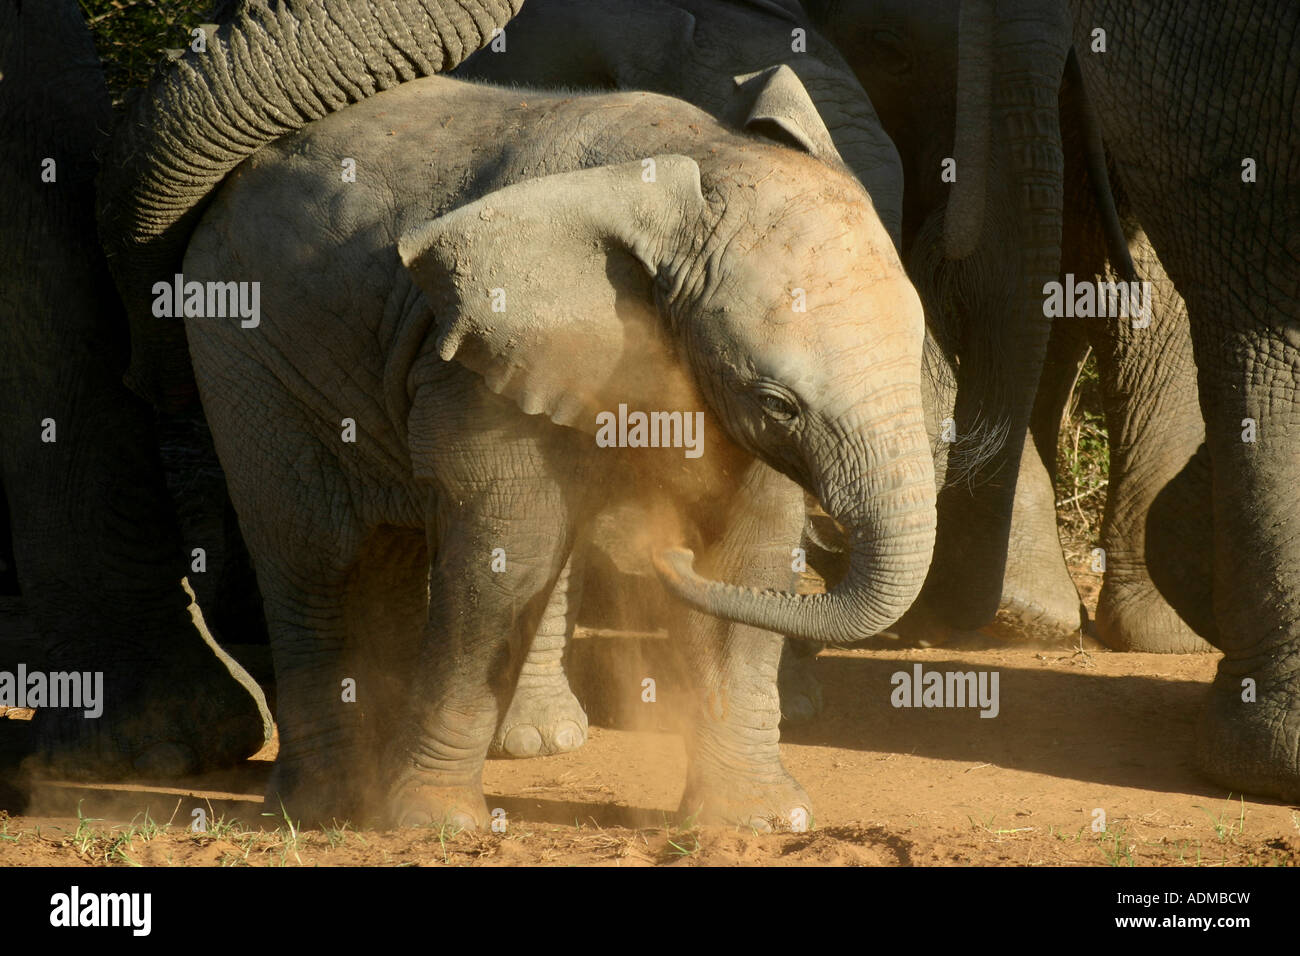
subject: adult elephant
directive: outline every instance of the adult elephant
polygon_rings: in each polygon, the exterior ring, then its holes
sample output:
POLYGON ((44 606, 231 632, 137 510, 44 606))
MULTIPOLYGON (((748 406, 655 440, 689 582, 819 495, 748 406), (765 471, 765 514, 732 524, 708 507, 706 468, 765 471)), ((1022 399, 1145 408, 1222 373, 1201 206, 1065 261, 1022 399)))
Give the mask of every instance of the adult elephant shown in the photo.
MULTIPOLYGON (((1109 480, 1100 539, 1106 565, 1096 618, 1096 636, 1117 650, 1186 653, 1213 650, 1205 638, 1214 634, 1211 594, 1213 536, 1203 517, 1210 509, 1209 470, 1203 422, 1197 396, 1197 374, 1186 307, 1132 208, 1119 171, 1111 163, 1108 174, 1137 280, 1148 284, 1149 313, 1137 321, 1100 318, 1057 321, 1032 430, 1047 470, 1053 460, 1064 395, 1086 344, 1096 356, 1109 440, 1109 480)), ((1084 103, 1081 75, 1071 70, 1062 91, 1063 114, 1089 118, 1064 129, 1067 160, 1065 222, 1062 271, 1081 281, 1124 282, 1109 260, 1102 225, 1089 203, 1084 138, 1098 135, 1094 109, 1084 103)))
POLYGON ((1245 0, 1224 6, 1195 1, 1190 3, 1151 3, 1138 10, 1119 3, 1073 2, 1073 27, 1088 95, 1098 104, 1101 130, 1137 217, 1188 308, 1210 477, 1213 568, 1211 641, 1224 653, 1200 727, 1198 758, 1203 771, 1226 786, 1293 800, 1300 796, 1300 524, 1294 492, 1300 481, 1300 189, 1300 104, 1295 97, 1294 64, 1300 60, 1300 8, 1280 0, 1245 0))
POLYGON ((103 146, 111 115, 100 66, 77 4, 69 0, 29 3, 1 0, 0 22, 0 251, 0 471, 18 587, 38 638, 34 645, 14 646, 12 634, 0 634, 0 670, 22 663, 35 670, 103 672, 104 714, 87 720, 79 710, 39 707, 27 739, 5 748, 25 756, 32 753, 61 772, 88 776, 177 775, 232 764, 258 750, 270 732, 261 693, 242 670, 218 660, 181 584, 187 569, 162 475, 151 409, 120 384, 128 346, 124 319, 94 234, 93 152, 103 146))
POLYGON ((657 566, 669 590, 695 611, 680 634, 698 697, 683 812, 706 820, 762 826, 795 820, 810 804, 778 760, 775 673, 783 633, 838 643, 876 634, 904 612, 921 586, 933 544, 936 488, 921 399, 922 308, 862 187, 846 172, 796 151, 737 134, 682 101, 641 92, 578 96, 484 86, 435 76, 377 95, 262 150, 233 175, 203 219, 183 264, 187 282, 261 282, 259 325, 201 316, 186 318, 198 383, 265 596, 277 666, 281 752, 270 794, 307 819, 365 815, 366 758, 376 735, 395 751, 377 777, 390 821, 487 823, 479 782, 482 762, 523 652, 581 528, 608 499, 668 493, 684 525, 655 544, 701 547, 700 574, 681 548, 660 551, 657 566), (804 491, 815 495, 852 541, 850 573, 831 593, 803 597, 784 591, 804 491), (684 422, 685 443, 664 429, 637 442, 635 415, 684 422), (355 183, 334 174, 333 158, 355 159, 355 183), (337 693, 355 675, 359 705, 337 693))
MULTIPOLYGON (((1137 481, 1142 502, 1132 513, 1148 537, 1142 548, 1146 571, 1187 624, 1225 653, 1201 726, 1198 761, 1209 775, 1233 788, 1294 798, 1300 787, 1300 724, 1295 659, 1300 639, 1300 564, 1293 495, 1300 459, 1295 450, 1298 287, 1297 192, 1300 174, 1296 108, 1287 71, 1297 57, 1297 9, 1291 4, 1263 0, 1229 5, 1153 3, 1134 9, 1121 3, 1035 4, 1036 16, 1060 15, 1069 19, 1084 86, 1132 213, 1129 236, 1151 248, 1186 306, 1205 441, 1202 447, 1185 408, 1156 405, 1144 423, 1124 426, 1173 435, 1171 445, 1129 463, 1139 471, 1153 464, 1169 480, 1137 481)), ((1186 347, 1175 330, 1170 354, 1133 329, 1116 338, 1112 328, 1110 385, 1126 395, 1151 383, 1150 368, 1187 386, 1186 347)), ((891 41, 888 22, 837 34, 828 21, 870 6, 809 0, 810 11, 858 65, 850 44, 891 41)), ((1143 646, 1141 610, 1126 619, 1119 599, 1110 640, 1120 646, 1143 646)), ((980 35, 1001 37, 1008 18, 982 5, 969 8, 980 35)), ((889 128, 888 108, 862 69, 858 71, 889 128)), ((1185 649, 1186 631, 1172 624, 1164 632, 1185 649)), ((1145 277, 1161 285, 1157 260, 1140 251, 1152 270, 1145 277)), ((1176 318, 1177 302, 1167 288, 1163 294, 1176 318)), ((910 150, 899 140, 905 164, 910 150)))
POLYGON ((1028 431, 1052 325, 1043 314, 1043 286, 1059 277, 1065 164, 1057 99, 1070 45, 1068 24, 1061 11, 1030 3, 999 5, 997 31, 982 20, 989 3, 858 3, 811 0, 804 5, 820 33, 836 44, 854 68, 900 154, 904 172, 902 247, 905 264, 925 303, 928 321, 948 354, 957 355, 954 452, 961 453, 963 439, 988 429, 1006 437, 998 453, 974 460, 967 481, 945 489, 940 500, 940 528, 934 563, 919 603, 896 629, 910 638, 942 642, 954 632, 993 626, 1004 636, 1061 639, 1077 632, 1083 619, 1079 598, 1066 570, 1056 534, 1052 495, 1028 431))
MULTIPOLYGON (((1103 147, 1096 132, 1095 109, 1082 88, 1076 60, 1067 60, 1058 101, 1065 174, 1062 272, 1093 281, 1147 280, 1154 286, 1151 324, 1139 331, 1102 320, 1066 319, 1055 323, 1019 464, 1008 532, 1009 546, 997 617, 986 630, 1000 638, 1060 639, 1073 636, 1086 616, 1064 561, 1057 533, 1053 477, 1061 413, 1089 340, 1099 356, 1109 425, 1114 437, 1107 511, 1100 540, 1107 562, 1097 625, 1099 636, 1113 646, 1145 650, 1183 651, 1207 648, 1152 583, 1145 555, 1149 547, 1162 578, 1171 557, 1187 555, 1192 536, 1145 528, 1149 505, 1160 494, 1164 513, 1186 517, 1196 511, 1186 492, 1197 484, 1194 474, 1183 475, 1176 492, 1167 485, 1195 452, 1201 431, 1198 411, 1186 401, 1187 386, 1194 383, 1190 343, 1181 303, 1121 194, 1116 210, 1103 147)), ((939 173, 956 150, 953 126, 969 127, 975 116, 957 112, 983 81, 968 71, 959 78, 959 58, 977 62, 997 35, 979 27, 978 5, 968 5, 964 34, 959 0, 917 4, 898 0, 807 1, 813 19, 845 52, 878 107, 886 129, 898 142, 906 165, 905 259, 932 310, 929 321, 959 340, 982 336, 1001 321, 1005 276, 987 267, 961 297, 945 286, 953 274, 933 267, 945 257, 939 223, 956 197, 939 173)), ((985 229, 974 257, 989 261, 1034 238, 985 229)), ((1022 186, 1009 164, 989 163, 990 188, 999 196, 1022 186)), ((964 350, 963 388, 976 388, 992 374, 964 350)), ((1179 607, 1189 612, 1197 585, 1183 586, 1179 607)), ((988 132, 995 139, 1007 131, 996 124, 988 132)), ((947 492, 957 501, 967 497, 960 489, 947 492)), ((921 607, 915 617, 937 617, 921 607)))

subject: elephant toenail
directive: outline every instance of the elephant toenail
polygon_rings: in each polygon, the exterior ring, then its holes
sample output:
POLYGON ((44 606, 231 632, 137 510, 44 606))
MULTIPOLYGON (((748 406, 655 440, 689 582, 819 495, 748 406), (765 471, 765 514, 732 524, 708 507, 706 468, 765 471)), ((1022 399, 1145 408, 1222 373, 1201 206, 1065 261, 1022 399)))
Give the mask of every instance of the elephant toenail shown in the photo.
POLYGON ((563 720, 558 725, 554 734, 555 747, 557 751, 571 751, 577 749, 583 745, 585 737, 583 730, 578 724, 570 720, 563 720))
POLYGON ((415 827, 428 826, 433 822, 431 814, 425 810, 419 809, 413 809, 404 813, 401 817, 399 823, 399 827, 415 827))
POLYGON ((530 725, 517 725, 508 732, 504 740, 503 749, 512 756, 535 756, 541 752, 543 742, 540 732, 534 727, 530 725))

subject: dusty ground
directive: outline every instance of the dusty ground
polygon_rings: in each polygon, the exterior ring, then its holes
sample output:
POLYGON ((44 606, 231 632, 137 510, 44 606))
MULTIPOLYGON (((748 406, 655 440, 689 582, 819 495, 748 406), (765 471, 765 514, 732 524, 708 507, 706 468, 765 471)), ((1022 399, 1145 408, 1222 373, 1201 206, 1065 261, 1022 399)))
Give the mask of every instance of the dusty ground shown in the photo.
MULTIPOLYGON (((783 758, 814 799, 815 817, 810 832, 768 834, 670 825, 685 775, 682 739, 669 731, 593 728, 588 745, 577 753, 547 759, 490 762, 484 777, 489 807, 506 811, 505 834, 451 833, 445 830, 299 832, 263 812, 258 797, 270 767, 268 750, 236 773, 179 787, 84 788, 55 782, 40 786, 26 816, 0 817, 0 866, 68 864, 246 865, 396 864, 816 865, 1294 865, 1300 861, 1300 809, 1237 796, 1202 781, 1192 769, 1192 736, 1201 693, 1214 672, 1215 656, 1175 656, 1013 649, 962 652, 940 649, 825 653, 816 666, 826 694, 826 713, 814 723, 783 732, 783 758), (930 669, 999 672, 1000 714, 983 720, 975 710, 894 709, 889 675, 919 662, 930 669), (208 834, 186 833, 196 806, 208 813, 208 834), (1105 813, 1105 832, 1092 830, 1098 807, 1105 813)), ((641 705, 636 684, 625 689, 641 708, 668 707, 671 697, 641 705)))

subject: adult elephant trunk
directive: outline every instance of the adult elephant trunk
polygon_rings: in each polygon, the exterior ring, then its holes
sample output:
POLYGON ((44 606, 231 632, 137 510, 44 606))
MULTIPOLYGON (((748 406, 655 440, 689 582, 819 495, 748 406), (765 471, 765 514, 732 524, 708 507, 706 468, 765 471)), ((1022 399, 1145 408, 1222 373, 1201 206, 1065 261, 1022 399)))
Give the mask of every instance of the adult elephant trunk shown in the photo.
POLYGON ((944 245, 946 258, 963 259, 975 251, 982 233, 989 167, 989 141, 992 131, 991 103, 994 60, 993 39, 995 0, 963 0, 959 16, 956 109, 954 141, 958 175, 950 196, 944 222, 944 245))
POLYGON ((147 90, 130 104, 103 161, 99 185, 100 235, 132 325, 132 362, 126 378, 132 388, 158 405, 184 406, 195 396, 182 322, 152 317, 153 284, 173 279, 204 203, 228 172, 261 147, 328 114, 414 78, 448 71, 484 44, 518 11, 524 0, 387 0, 360 4, 350 0, 249 0, 208 39, 203 53, 192 49, 156 71, 147 90))
POLYGON ((1006 434, 1005 444, 972 475, 973 496, 961 488, 951 489, 941 501, 940 534, 927 591, 927 604, 941 611, 950 627, 977 628, 992 621, 1000 600, 1017 473, 1051 327, 1043 312, 1043 285, 1059 278, 1064 164, 1059 125, 1058 94, 1070 43, 1070 27, 1059 5, 1027 0, 965 0, 959 20, 958 93, 955 138, 956 178, 945 214, 944 247, 951 268, 970 269, 976 287, 990 291, 968 308, 956 412, 959 442, 980 421, 1006 434))
POLYGON ((843 579, 828 593, 807 595, 742 587, 705 579, 692 568, 692 552, 676 548, 655 555, 656 568, 665 584, 677 597, 701 611, 729 620, 793 637, 829 644, 846 644, 878 634, 896 621, 910 607, 922 587, 933 551, 936 525, 933 459, 916 393, 909 413, 839 437, 834 443, 836 462, 834 473, 821 481, 816 494, 828 513, 845 529, 849 543, 850 565, 843 579))

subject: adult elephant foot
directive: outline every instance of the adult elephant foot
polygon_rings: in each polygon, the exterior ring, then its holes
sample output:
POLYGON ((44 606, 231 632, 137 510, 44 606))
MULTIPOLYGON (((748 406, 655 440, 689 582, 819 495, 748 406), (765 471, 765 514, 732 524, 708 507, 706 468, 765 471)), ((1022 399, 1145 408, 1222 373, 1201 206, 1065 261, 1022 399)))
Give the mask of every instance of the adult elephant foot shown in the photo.
POLYGON ((487 827, 490 818, 480 784, 451 785, 433 782, 425 775, 416 775, 403 780, 394 790, 389 800, 388 815, 392 823, 399 827, 432 826, 448 826, 458 829, 477 829, 487 827))
POLYGON ((250 694, 216 661, 178 662, 168 659, 125 669, 120 661, 105 669, 103 693, 104 712, 100 718, 86 718, 82 709, 38 708, 33 719, 33 772, 86 780, 124 779, 136 776, 173 779, 236 765, 259 751, 268 737, 261 710, 250 694))
POLYGON ((182 635, 186 645, 162 645, 144 657, 126 656, 111 646, 97 646, 89 658, 77 657, 75 668, 57 666, 64 654, 56 655, 51 671, 72 670, 103 675, 103 686, 96 703, 99 714, 86 717, 87 708, 38 707, 33 720, 33 753, 28 766, 33 772, 96 780, 133 777, 175 778, 236 765, 256 753, 272 736, 272 720, 261 690, 253 679, 210 638, 196 604, 190 603, 193 628, 182 635))
MULTIPOLYGON (((1089 619, 1066 565, 1058 533, 1055 496, 1051 475, 1045 462, 1055 459, 1056 429, 1037 422, 1043 412, 1036 406, 1033 438, 1024 443, 1012 510, 1010 534, 999 606, 993 621, 981 630, 1001 642, 1074 643, 1089 619)), ((1039 403, 1050 406, 1054 422, 1059 422, 1062 398, 1040 395, 1039 403)), ((1052 373, 1052 379, 1070 381, 1063 373, 1052 373)), ((1069 368, 1069 359, 1060 359, 1059 364, 1069 368)))
POLYGON ((1006 553, 1002 584, 993 620, 975 629, 954 626, 950 621, 952 607, 963 603, 954 598, 969 586, 954 573, 936 577, 933 569, 921 597, 890 630, 899 637, 900 646, 931 647, 944 646, 971 649, 1002 646, 1008 643, 1075 644, 1080 631, 1088 625, 1088 615, 1068 570, 1057 532, 1052 485, 1036 449, 1028 442, 1021 458, 1018 490, 1013 503, 1010 542, 1006 553))
POLYGON ((822 712, 824 704, 822 686, 815 675, 816 662, 820 645, 786 639, 783 649, 778 676, 778 690, 782 723, 795 724, 810 721, 822 712))
POLYGON ((1275 797, 1290 802, 1300 801, 1300 673, 1293 655, 1287 672, 1250 667, 1248 663, 1225 658, 1221 663, 1197 729, 1197 762, 1202 773, 1229 790, 1275 797))
POLYGON ((991 637, 1001 642, 1036 642, 1049 645, 1075 642, 1088 620, 1086 608, 1079 602, 1077 591, 1071 586, 1068 592, 1060 589, 1041 593, 1005 595, 993 622, 982 630, 991 637))
POLYGON ((530 680, 527 684, 521 679, 505 717, 501 720, 492 743, 490 755, 520 758, 553 755, 577 750, 586 743, 588 731, 587 717, 561 671, 552 680, 542 681, 530 680))
POLYGON ((1119 651, 1184 654, 1213 652, 1214 648, 1202 638, 1185 622, 1148 579, 1126 582, 1113 578, 1109 572, 1099 599, 1096 624, 1098 638, 1109 647, 1119 651))
POLYGON ((1215 650, 1205 638, 1216 639, 1218 631, 1213 604, 1213 567, 1215 548, 1212 524, 1204 519, 1211 510, 1211 476, 1205 446, 1200 443, 1203 430, 1197 410, 1183 412, 1183 419, 1197 415, 1197 420, 1183 423, 1179 431, 1185 436, 1175 453, 1155 459, 1159 463, 1185 458, 1180 468, 1168 464, 1158 475, 1159 490, 1152 494, 1140 475, 1131 481, 1112 464, 1113 488, 1102 539, 1108 565, 1097 609, 1098 638, 1116 650, 1162 653, 1203 653, 1215 650), (1187 446, 1195 449, 1188 457, 1187 446))

